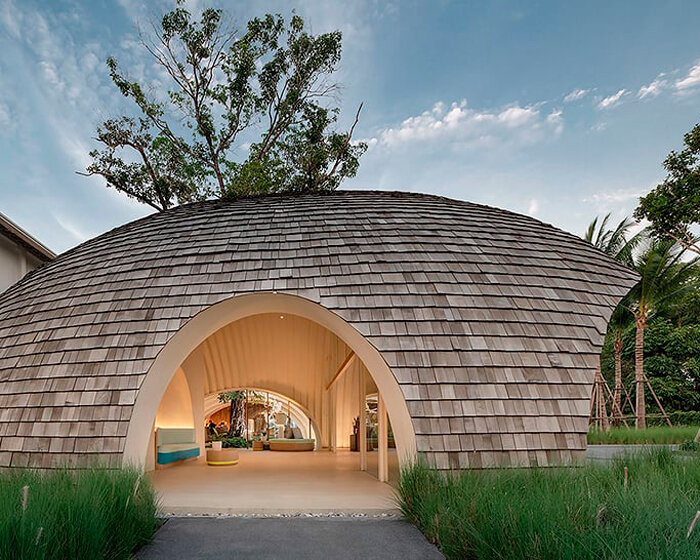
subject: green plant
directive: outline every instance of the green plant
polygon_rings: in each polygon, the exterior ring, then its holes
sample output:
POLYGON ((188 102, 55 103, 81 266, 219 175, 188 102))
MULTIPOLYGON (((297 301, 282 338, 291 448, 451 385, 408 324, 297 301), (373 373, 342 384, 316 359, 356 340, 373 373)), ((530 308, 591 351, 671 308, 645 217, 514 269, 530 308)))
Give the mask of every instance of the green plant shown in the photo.
POLYGON ((148 542, 158 525, 156 496, 147 478, 135 469, 114 470, 95 468, 89 470, 75 471, 59 470, 42 473, 26 469, 12 469, 0 474, 0 559, 25 560, 90 560, 107 559, 114 560, 129 559, 133 551, 148 542))
POLYGON ((230 436, 226 433, 212 436, 207 440, 212 442, 217 441, 222 442, 222 448, 247 448, 247 442, 246 438, 242 437, 234 436, 230 436))
POLYGON ((513 560, 527 559, 588 560, 600 559, 619 560, 657 560, 683 560, 700 557, 700 532, 697 528, 687 537, 688 528, 700 504, 700 457, 692 456, 680 460, 667 450, 617 460, 609 465, 589 465, 579 468, 562 468, 502 469, 444 474, 420 462, 402 471, 397 493, 398 503, 405 517, 418 526, 430 541, 437 544, 448 559, 513 560))
POLYGON ((244 437, 228 437, 221 440, 223 448, 247 448, 247 442, 244 437))
POLYGON ((588 433, 588 444, 677 444, 693 439, 697 431, 697 426, 676 426, 672 427, 664 426, 655 426, 640 430, 624 428, 612 428, 608 431, 592 430, 588 433))

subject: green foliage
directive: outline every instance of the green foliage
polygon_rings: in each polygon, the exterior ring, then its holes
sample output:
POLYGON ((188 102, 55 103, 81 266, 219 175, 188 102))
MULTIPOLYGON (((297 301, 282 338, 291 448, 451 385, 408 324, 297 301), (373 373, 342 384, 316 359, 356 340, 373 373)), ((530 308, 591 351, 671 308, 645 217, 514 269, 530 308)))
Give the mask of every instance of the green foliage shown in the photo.
POLYGON ((642 319, 645 324, 648 319, 656 315, 671 311, 685 295, 697 289, 698 283, 698 258, 686 260, 685 250, 672 240, 651 240, 645 248, 635 257, 633 267, 640 275, 640 280, 630 291, 624 302, 629 305, 636 318, 642 319))
POLYGON ((399 505, 407 519, 416 524, 431 542, 436 543, 449 560, 532 559, 591 560, 595 559, 624 560, 688 559, 700 557, 700 533, 697 529, 686 539, 687 530, 700 502, 700 457, 689 456, 679 461, 666 450, 648 455, 616 461, 611 465, 589 465, 575 469, 509 469, 485 471, 467 471, 446 475, 419 464, 403 470, 397 492, 399 505), (624 466, 628 468, 628 484, 625 488, 624 466))
POLYGON ((646 232, 642 231, 634 235, 630 236, 630 230, 635 225, 634 221, 628 218, 624 218, 614 229, 608 229, 608 225, 611 215, 607 213, 600 222, 597 216, 589 225, 583 237, 585 241, 590 243, 608 255, 625 264, 632 265, 633 259, 633 252, 645 238, 646 232))
POLYGON ((0 474, 0 559, 17 560, 73 560, 129 559, 135 549, 147 543, 158 526, 156 497, 148 479, 133 469, 113 470, 95 469, 80 471, 55 471, 40 473, 36 471, 12 469, 0 474), (26 510, 22 508, 24 486, 27 486, 26 510))
POLYGON ((680 445, 680 449, 681 451, 692 452, 700 452, 700 442, 691 441, 687 441, 680 445))
MULTIPOLYGON (((644 370, 666 411, 670 414, 672 422, 684 424, 700 422, 700 324, 693 310, 685 319, 694 323, 684 323, 681 317, 658 316, 650 321, 645 333, 644 350, 644 370), (698 420, 693 417, 688 420, 682 415, 684 411, 697 416, 698 420)), ((628 327, 623 333, 622 369, 624 383, 628 388, 634 377, 634 327, 628 327)), ((615 333, 611 323, 601 356, 601 364, 603 374, 612 388, 614 377, 614 356, 612 344, 615 333)), ((680 312, 686 308, 685 301, 689 301, 688 308, 695 300, 698 294, 694 291, 684 296, 677 308, 680 312)), ((652 414, 659 413, 658 408, 653 400, 649 399, 648 408, 652 414)), ((657 418, 657 422, 663 421, 657 418)))
POLYGON ((611 428, 609 431, 591 430, 588 434, 588 444, 679 444, 693 439, 698 429, 698 425, 679 425, 671 427, 663 426, 650 427, 643 429, 611 428))
POLYGON ((212 436, 208 439, 211 441, 222 441, 222 448, 247 448, 247 440, 243 437, 233 437, 226 434, 221 434, 219 435, 212 436))
POLYGON ((700 224, 700 123, 684 136, 684 148, 679 152, 672 151, 663 163, 667 174, 666 179, 650 193, 641 199, 635 214, 636 219, 648 219, 651 223, 651 230, 659 238, 669 237, 677 239, 696 252, 700 252, 694 237, 690 232, 690 226, 700 224))
POLYGON ((218 401, 221 403, 226 403, 240 401, 246 399, 245 391, 235 390, 237 391, 228 391, 222 392, 218 394, 218 401))
POLYGON ((134 102, 139 115, 106 120, 97 130, 97 140, 103 147, 90 153, 93 161, 86 174, 104 176, 108 185, 161 211, 175 204, 213 197, 232 197, 280 192, 316 192, 336 189, 343 179, 355 175, 367 144, 350 141, 359 117, 359 109, 349 131, 335 131, 340 109, 328 105, 339 89, 330 79, 340 63, 342 37, 338 31, 316 35, 308 33, 300 16, 293 15, 287 24, 279 14, 251 19, 241 34, 228 27, 222 10, 204 9, 198 21, 178 0, 176 8, 164 15, 152 38, 141 42, 158 68, 171 79, 167 91, 153 92, 143 85, 130 80, 113 57, 106 60, 113 81, 122 95, 134 102))

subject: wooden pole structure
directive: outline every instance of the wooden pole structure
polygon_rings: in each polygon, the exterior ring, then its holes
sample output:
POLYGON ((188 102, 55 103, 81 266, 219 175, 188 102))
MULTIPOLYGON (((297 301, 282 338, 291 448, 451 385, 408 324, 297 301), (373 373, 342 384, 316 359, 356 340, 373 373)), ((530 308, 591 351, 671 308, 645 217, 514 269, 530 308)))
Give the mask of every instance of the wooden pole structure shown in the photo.
POLYGON ((380 482, 388 482, 388 422, 386 406, 380 392, 378 395, 378 478, 380 482))
POLYGON ((589 423, 593 422, 598 430, 609 431, 609 425, 606 404, 605 390, 603 386, 604 382, 600 365, 600 363, 596 369, 593 391, 591 397, 592 401, 591 403, 589 423))
POLYGON ((358 378, 359 400, 358 398, 359 412, 358 416, 359 418, 358 445, 360 454, 360 471, 367 471, 367 437, 366 414, 366 386, 364 373, 360 367, 359 371, 358 378))
POLYGON ((648 387, 654 398, 657 405, 661 411, 669 427, 673 427, 669 417, 657 396, 646 375, 644 375, 644 378, 648 387))
POLYGON ((334 453, 337 449, 337 392, 335 387, 332 387, 328 393, 328 401, 330 421, 329 420, 330 438, 330 448, 334 453))
POLYGON ((327 385, 326 390, 329 391, 334 384, 339 378, 342 375, 349 369, 353 362, 356 357, 355 351, 350 351, 350 352, 339 367, 334 375, 330 381, 327 385))
POLYGON ((629 426, 627 422, 622 413, 622 411, 617 401, 616 396, 612 392, 606 382, 604 381, 606 389, 611 400, 611 407, 613 418, 617 423, 619 425, 620 420, 628 430, 629 426))

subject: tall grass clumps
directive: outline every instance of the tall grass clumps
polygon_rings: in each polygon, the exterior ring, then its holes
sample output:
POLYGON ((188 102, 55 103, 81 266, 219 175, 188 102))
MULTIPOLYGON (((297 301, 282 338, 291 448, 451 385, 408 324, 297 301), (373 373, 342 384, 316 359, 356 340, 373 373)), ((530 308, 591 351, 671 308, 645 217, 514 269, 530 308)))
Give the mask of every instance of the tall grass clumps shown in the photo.
POLYGON ((591 430, 588 434, 588 444, 679 444, 693 440, 698 430, 698 426, 657 426, 644 429, 612 428, 608 431, 596 430, 591 430))
POLYGON ((700 507, 700 457, 679 459, 665 449, 648 454, 619 460, 609 465, 590 465, 578 468, 560 468, 504 469, 443 474, 419 463, 406 469, 401 474, 397 498, 404 515, 421 529, 428 539, 439 547, 449 560, 492 559, 643 560, 700 558, 700 522, 689 532, 691 524, 700 507))
POLYGON ((0 473, 0 560, 72 560, 129 559, 133 550, 148 542, 157 527, 157 499, 150 482, 134 469, 112 470, 95 468, 81 471, 53 471, 41 473, 30 470, 10 470, 0 473))

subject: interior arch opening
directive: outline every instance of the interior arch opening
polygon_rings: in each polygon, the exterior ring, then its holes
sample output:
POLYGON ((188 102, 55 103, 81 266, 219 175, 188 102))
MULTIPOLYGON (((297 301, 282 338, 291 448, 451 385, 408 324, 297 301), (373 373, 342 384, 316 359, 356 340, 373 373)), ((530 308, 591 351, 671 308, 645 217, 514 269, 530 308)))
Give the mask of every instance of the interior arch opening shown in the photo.
MULTIPOLYGON (((366 349, 351 345, 327 324, 296 312, 294 306, 279 306, 274 310, 247 314, 189 339, 190 349, 167 380, 163 369, 150 372, 143 389, 157 392, 156 381, 168 381, 156 406, 150 398, 150 409, 155 408, 145 460, 139 461, 154 472, 154 483, 164 496, 165 505, 177 512, 177 503, 189 512, 194 502, 202 498, 203 484, 217 510, 255 509, 255 503, 266 501, 267 490, 249 500, 244 509, 239 494, 234 505, 224 503, 219 485, 261 483, 265 475, 272 493, 281 491, 274 485, 284 483, 285 492, 313 485, 315 495, 326 495, 331 501, 321 501, 324 509, 354 509, 346 504, 330 507, 334 495, 363 497, 362 487, 371 488, 376 509, 389 508, 391 488, 381 482, 393 482, 398 476, 401 434, 394 434, 392 426, 407 410, 401 394, 402 410, 397 410, 395 395, 381 390, 388 382, 370 369, 360 355, 375 357, 366 349), (206 461, 211 447, 222 445, 237 449, 236 463, 224 474, 219 468, 214 476, 206 461), (245 415, 237 432, 230 420, 233 406, 225 394, 241 394, 245 404, 238 407, 245 415), (195 456, 179 455, 186 446, 199 450, 195 456), (287 449, 294 453, 275 453, 287 449)), ((410 418, 408 428, 405 448, 410 450, 413 436, 410 418)), ((138 401, 134 418, 147 414, 146 406, 138 401)), ((298 300, 316 306, 297 297, 274 298, 278 304, 298 300)), ((137 448, 130 428, 126 452, 137 448)), ((187 345, 176 345, 174 355, 186 353, 187 345)), ((380 357, 383 366, 400 393, 393 375, 380 357)), ((285 498, 270 496, 271 501, 283 503, 285 498)), ((305 503, 311 494, 296 497, 305 503)))

